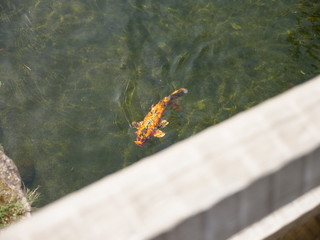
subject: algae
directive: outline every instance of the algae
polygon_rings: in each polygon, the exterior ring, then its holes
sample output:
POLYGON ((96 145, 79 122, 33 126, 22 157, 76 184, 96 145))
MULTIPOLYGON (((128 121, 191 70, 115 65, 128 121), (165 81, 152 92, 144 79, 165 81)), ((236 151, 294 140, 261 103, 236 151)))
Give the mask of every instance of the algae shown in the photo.
POLYGON ((143 0, 125 1, 67 1, 29 0, 25 1, 4 1, 0 3, 0 112, 1 142, 19 167, 24 170, 28 188, 40 185, 43 198, 38 205, 44 205, 86 185, 203 130, 311 78, 319 73, 319 18, 319 3, 315 1, 268 1, 250 0, 242 1, 202 0, 196 1, 184 0, 147 1, 143 0), (130 122, 141 120, 152 104, 179 87, 186 87, 190 92, 179 102, 183 110, 178 112, 168 109, 164 118, 170 122, 165 129, 166 137, 161 139, 152 139, 142 149, 134 145, 134 129, 130 128, 130 122))

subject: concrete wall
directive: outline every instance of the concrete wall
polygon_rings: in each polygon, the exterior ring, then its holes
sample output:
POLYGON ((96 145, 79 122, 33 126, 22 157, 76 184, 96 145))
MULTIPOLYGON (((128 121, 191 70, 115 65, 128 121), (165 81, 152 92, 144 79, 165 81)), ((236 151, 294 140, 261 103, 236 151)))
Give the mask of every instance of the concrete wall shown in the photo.
POLYGON ((302 196, 253 224, 232 236, 229 240, 266 239, 264 240, 279 239, 287 240, 294 239, 309 240, 319 239, 320 235, 320 187, 316 187, 316 188, 306 193, 302 196))
MULTIPOLYGON (((32 240, 69 239, 155 239, 159 240, 181 239, 185 240, 210 239, 224 239, 233 235, 288 203, 298 198, 319 185, 320 181, 320 77, 265 102, 218 125, 210 128, 161 152, 153 155, 117 173, 107 177, 81 190, 69 195, 37 212, 33 217, 10 227, 0 232, 0 239, 28 239, 32 240)), ((314 206, 320 203, 313 201, 314 206)))

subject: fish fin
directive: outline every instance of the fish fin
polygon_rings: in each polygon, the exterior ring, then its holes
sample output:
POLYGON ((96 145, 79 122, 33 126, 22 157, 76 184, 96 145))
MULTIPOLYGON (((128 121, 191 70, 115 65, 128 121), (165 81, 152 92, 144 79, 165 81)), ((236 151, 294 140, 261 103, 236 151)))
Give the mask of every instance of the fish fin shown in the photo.
POLYGON ((186 94, 187 92, 188 94, 188 90, 184 88, 181 88, 175 91, 169 95, 171 101, 172 100, 173 100, 186 94))
POLYGON ((132 122, 132 126, 135 128, 137 128, 137 129, 141 127, 142 122, 132 122))
POLYGON ((166 135, 165 134, 165 133, 158 129, 156 130, 155 131, 153 136, 156 137, 160 138, 166 135))
POLYGON ((182 109, 178 104, 174 102, 170 102, 170 105, 176 110, 181 110, 182 109))
POLYGON ((170 123, 166 120, 162 120, 158 125, 157 127, 159 128, 163 128, 169 124, 170 123))

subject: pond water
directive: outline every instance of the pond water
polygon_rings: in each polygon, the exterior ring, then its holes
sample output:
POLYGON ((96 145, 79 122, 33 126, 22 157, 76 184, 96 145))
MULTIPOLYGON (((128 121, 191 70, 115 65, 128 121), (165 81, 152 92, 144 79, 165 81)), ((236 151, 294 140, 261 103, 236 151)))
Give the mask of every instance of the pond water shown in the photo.
POLYGON ((21 1, 3 0, 0 4, 0 140, 8 155, 16 162, 27 187, 32 188, 40 186, 39 191, 42 195, 41 206, 95 181, 234 115, 311 78, 320 73, 320 5, 318 1, 281 0, 277 1, 247 0, 166 0, 160 1, 126 0, 27 0, 21 1), (149 140, 142 148, 134 145, 135 129, 130 127, 131 121, 141 121, 152 105, 165 96, 182 86, 190 92, 179 100, 182 110, 167 109, 164 118, 170 123, 164 130, 166 137, 149 140))

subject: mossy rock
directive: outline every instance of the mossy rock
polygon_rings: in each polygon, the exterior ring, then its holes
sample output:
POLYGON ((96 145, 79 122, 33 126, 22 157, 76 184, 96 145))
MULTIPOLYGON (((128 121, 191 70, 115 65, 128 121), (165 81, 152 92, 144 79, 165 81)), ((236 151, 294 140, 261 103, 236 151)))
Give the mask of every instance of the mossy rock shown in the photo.
POLYGON ((28 202, 22 187, 20 175, 16 166, 12 160, 4 154, 4 152, 0 151, 0 228, 14 222, 24 217, 30 216, 30 212, 31 208, 28 202))
POLYGON ((0 181, 0 227, 3 227, 20 219, 24 217, 26 213, 26 210, 23 203, 21 201, 21 196, 13 189, 8 186, 9 185, 2 181, 0 181))

